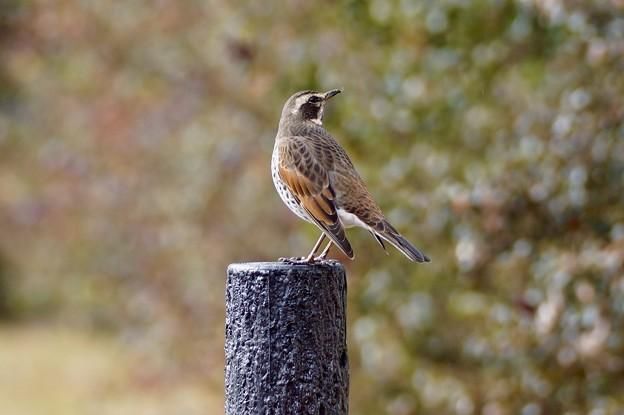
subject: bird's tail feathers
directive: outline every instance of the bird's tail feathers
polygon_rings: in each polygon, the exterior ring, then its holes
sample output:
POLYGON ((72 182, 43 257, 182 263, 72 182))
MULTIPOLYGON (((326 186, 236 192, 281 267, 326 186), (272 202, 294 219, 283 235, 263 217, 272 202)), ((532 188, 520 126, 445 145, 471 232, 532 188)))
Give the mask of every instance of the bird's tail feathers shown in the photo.
POLYGON ((346 237, 344 229, 338 220, 334 225, 328 225, 324 226, 325 230, 324 231, 325 233, 332 241, 349 259, 354 259, 354 253, 349 241, 346 237))
POLYGON ((388 252, 384 243, 384 240, 378 235, 374 232, 375 231, 370 230, 371 235, 372 235, 382 248, 386 254, 387 256, 388 254, 388 252))
POLYGON ((409 259, 415 262, 421 263, 426 262, 430 262, 430 258, 418 249, 406 239, 388 222, 384 220, 381 225, 383 225, 379 231, 376 231, 376 234, 390 243, 401 252, 409 259))

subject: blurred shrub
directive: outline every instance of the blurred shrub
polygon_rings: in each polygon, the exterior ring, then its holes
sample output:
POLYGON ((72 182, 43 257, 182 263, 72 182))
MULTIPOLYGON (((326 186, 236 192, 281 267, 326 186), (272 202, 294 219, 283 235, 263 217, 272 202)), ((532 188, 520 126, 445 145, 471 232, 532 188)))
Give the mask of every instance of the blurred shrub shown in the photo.
POLYGON ((1 254, 0 256, 0 321, 5 320, 9 320, 15 316, 16 312, 11 296, 12 294, 11 284, 14 279, 14 275, 11 274, 8 262, 1 254))
POLYGON ((25 308, 76 324, 118 331, 128 343, 150 355, 157 369, 179 377, 195 371, 220 380, 222 375, 223 275, 228 262, 301 254, 311 245, 317 231, 301 223, 284 208, 272 188, 268 166, 281 104, 295 89, 344 87, 346 91, 329 107, 325 124, 348 149, 391 221, 434 259, 432 265, 416 267, 394 252, 387 258, 365 232, 350 231, 357 255, 350 268, 351 351, 353 358, 352 412, 366 414, 475 414, 619 413, 622 409, 624 258, 624 126, 622 122, 624 15, 620 1, 348 1, 330 5, 294 0, 282 3, 166 2, 29 4, 6 14, 12 34, 4 39, 1 68, 17 99, 0 111, 0 245, 20 272, 14 295, 25 308))

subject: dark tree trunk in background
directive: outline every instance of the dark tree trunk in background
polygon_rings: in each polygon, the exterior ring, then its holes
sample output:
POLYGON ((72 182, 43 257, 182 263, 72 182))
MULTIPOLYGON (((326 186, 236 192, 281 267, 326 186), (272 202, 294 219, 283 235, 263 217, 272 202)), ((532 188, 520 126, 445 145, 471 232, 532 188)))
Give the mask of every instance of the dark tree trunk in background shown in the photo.
POLYGON ((226 399, 225 407, 227 415, 285 414, 346 415, 348 411, 348 387, 349 379, 346 340, 346 275, 342 265, 333 261, 307 265, 283 263, 260 263, 232 264, 228 269, 226 296, 226 338, 225 348, 226 360, 225 377, 226 399))

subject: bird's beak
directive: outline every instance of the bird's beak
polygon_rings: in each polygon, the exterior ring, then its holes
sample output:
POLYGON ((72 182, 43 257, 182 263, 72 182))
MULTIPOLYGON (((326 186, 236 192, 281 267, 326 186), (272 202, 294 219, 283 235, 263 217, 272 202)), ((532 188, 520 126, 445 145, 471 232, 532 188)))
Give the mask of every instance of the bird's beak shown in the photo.
POLYGON ((334 90, 327 91, 324 95, 324 100, 327 100, 338 94, 342 92, 342 89, 332 89, 334 90))

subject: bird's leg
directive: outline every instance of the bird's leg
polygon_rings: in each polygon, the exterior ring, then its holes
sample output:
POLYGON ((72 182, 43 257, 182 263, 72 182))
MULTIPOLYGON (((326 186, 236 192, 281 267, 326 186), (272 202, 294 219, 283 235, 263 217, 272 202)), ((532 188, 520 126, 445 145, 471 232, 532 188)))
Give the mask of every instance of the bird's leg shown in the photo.
POLYGON ((323 232, 315 244, 310 254, 306 257, 281 258, 279 258, 279 262, 298 263, 312 263, 316 260, 322 260, 326 257, 332 242, 330 241, 322 253, 320 257, 315 257, 316 253, 326 237, 325 233, 323 232))
POLYGON ((315 259, 319 260, 323 260, 326 258, 331 247, 333 242, 332 243, 331 239, 325 248, 322 252, 320 256, 315 259))
POLYGON ((312 250, 308 256, 304 259, 304 262, 309 262, 307 263, 313 262, 315 258, 314 256, 318 250, 324 240, 326 236, 324 232, 323 231, 320 237, 314 246, 312 250))

